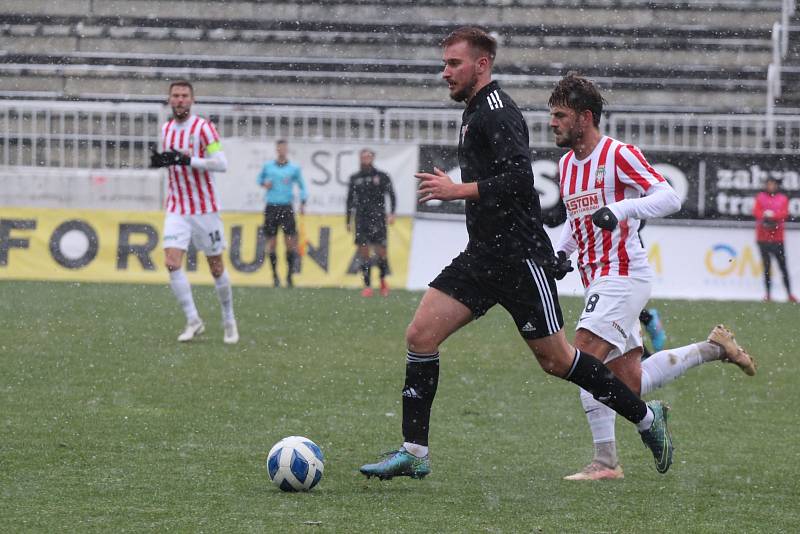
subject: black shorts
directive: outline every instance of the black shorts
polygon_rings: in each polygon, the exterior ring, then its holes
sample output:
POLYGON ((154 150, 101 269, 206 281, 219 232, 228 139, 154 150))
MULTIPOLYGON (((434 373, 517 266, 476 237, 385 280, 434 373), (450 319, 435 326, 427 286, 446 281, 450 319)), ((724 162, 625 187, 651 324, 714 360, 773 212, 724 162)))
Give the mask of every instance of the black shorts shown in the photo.
POLYGON ((483 260, 462 251, 429 285, 459 301, 470 309, 476 319, 483 315, 495 304, 499 304, 511 314, 521 336, 526 339, 536 339, 555 334, 563 327, 563 318, 558 299, 555 279, 532 260, 513 260, 509 262, 499 262, 483 260))
POLYGON ((386 246, 387 240, 386 215, 381 213, 368 216, 357 216, 355 220, 355 238, 354 243, 359 246, 370 245, 377 245, 386 246))
POLYGON ((286 236, 293 236, 297 234, 296 226, 293 208, 291 205, 266 205, 264 212, 264 232, 267 237, 271 238, 276 236, 280 227, 286 236))

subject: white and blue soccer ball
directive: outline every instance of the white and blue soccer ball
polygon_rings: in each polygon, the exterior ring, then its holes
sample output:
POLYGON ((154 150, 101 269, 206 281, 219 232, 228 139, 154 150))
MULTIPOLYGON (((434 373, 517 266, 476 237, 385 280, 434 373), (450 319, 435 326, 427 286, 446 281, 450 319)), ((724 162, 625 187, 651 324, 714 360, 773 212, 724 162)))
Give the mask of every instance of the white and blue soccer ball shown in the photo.
POLYGON ((324 465, 324 457, 322 451, 314 442, 307 438, 299 436, 289 436, 276 443, 269 452, 267 459, 267 470, 270 480, 282 490, 287 492, 308 491, 318 484, 323 475, 324 465))

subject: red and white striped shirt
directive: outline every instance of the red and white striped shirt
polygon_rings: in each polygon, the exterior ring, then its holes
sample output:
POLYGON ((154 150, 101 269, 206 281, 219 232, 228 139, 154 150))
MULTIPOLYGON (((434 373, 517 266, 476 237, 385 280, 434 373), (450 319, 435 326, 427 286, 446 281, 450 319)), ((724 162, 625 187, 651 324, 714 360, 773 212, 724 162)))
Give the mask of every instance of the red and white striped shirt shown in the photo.
MULTIPOLYGON (((166 202, 167 212, 183 215, 192 215, 216 212, 220 209, 218 196, 215 187, 214 177, 211 171, 186 165, 175 165, 167 167, 168 183, 166 202)), ((161 151, 178 151, 189 155, 194 158, 206 158, 209 145, 219 142, 220 138, 212 123, 198 116, 192 115, 186 120, 178 123, 173 117, 162 126, 161 151)))
POLYGON ((591 215, 601 207, 623 200, 642 197, 653 185, 665 182, 664 178, 650 166, 638 148, 604 135, 589 157, 578 161, 572 150, 564 155, 559 162, 561 195, 567 211, 569 228, 578 251, 578 268, 584 287, 588 287, 590 282, 601 276, 651 276, 652 272, 647 260, 647 255, 637 234, 641 222, 636 218, 620 219, 618 226, 612 231, 600 229, 592 223, 591 215))

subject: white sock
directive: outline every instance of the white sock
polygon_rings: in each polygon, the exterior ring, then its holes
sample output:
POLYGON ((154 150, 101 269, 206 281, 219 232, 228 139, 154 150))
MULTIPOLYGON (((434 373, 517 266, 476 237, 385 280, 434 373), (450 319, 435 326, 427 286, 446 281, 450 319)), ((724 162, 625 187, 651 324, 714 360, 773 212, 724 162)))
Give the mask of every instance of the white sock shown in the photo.
POLYGON ((407 442, 403 442, 403 447, 406 451, 419 458, 425 457, 429 451, 428 447, 417 444, 407 442))
POLYGON ((594 442, 594 459, 610 467, 617 467, 618 461, 615 439, 615 423, 616 413, 611 409, 598 401, 588 392, 580 388, 580 395, 581 402, 585 411, 594 442))
POLYGON ((234 319, 232 289, 229 277, 227 271, 223 271, 220 277, 216 278, 215 279, 216 292, 221 306, 223 321, 226 322, 233 322, 234 319))
POLYGON ((710 361, 718 360, 722 354, 722 348, 706 341, 690 345, 673 349, 666 349, 652 355, 642 363, 641 392, 642 396, 678 378, 691 368, 710 361))
POLYGON ((170 286, 175 296, 184 312, 189 323, 194 323, 199 321, 199 315, 193 299, 191 286, 183 270, 179 269, 174 271, 170 271, 170 286))
POLYGON ((654 414, 648 405, 647 412, 644 418, 638 423, 636 423, 637 430, 640 432, 643 432, 647 430, 652 426, 654 419, 654 414))

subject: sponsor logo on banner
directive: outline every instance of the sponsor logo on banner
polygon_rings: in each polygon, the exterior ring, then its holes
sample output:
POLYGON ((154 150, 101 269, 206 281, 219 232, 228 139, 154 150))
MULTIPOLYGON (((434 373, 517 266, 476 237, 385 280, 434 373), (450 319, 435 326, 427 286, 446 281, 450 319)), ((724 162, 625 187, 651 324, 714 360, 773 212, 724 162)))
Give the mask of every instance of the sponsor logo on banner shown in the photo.
MULTIPOLYGON (((648 150, 644 154, 651 166, 669 182, 681 199, 681 210, 667 219, 752 220, 752 209, 755 195, 763 188, 767 176, 780 178, 782 190, 789 198, 789 222, 800 222, 800 155, 737 154, 722 154, 687 152, 668 152, 648 150)), ((558 225, 563 219, 563 212, 559 218, 558 207, 560 199, 558 162, 565 152, 557 147, 532 150, 532 167, 535 179, 534 186, 539 194, 543 218, 547 225, 558 225)), ((420 149, 420 163, 423 168, 451 168, 457 165, 457 147, 422 145, 420 149)), ((598 188, 611 170, 601 166, 595 172, 598 188)), ((435 212, 439 211, 454 212, 446 203, 439 207, 422 207, 420 211, 435 212)))
MULTIPOLYGON (((332 214, 344 215, 350 176, 360 169, 359 153, 364 147, 375 151, 375 168, 386 172, 392 181, 397 201, 397 215, 413 215, 416 208, 416 181, 411 177, 418 171, 419 151, 416 144, 390 144, 375 143, 363 144, 289 141, 289 160, 299 166, 308 192, 306 213, 313 215, 332 214)), ((262 211, 265 204, 265 190, 257 185, 257 179, 264 164, 275 158, 275 142, 248 138, 227 138, 223 141, 229 165, 227 172, 216 174, 216 183, 225 211, 262 211)), ((296 201, 299 202, 299 193, 296 189, 296 201)))
MULTIPOLYGON (((163 264, 163 245, 168 236, 162 236, 164 212, 132 212, 77 210, 46 210, 18 208, 4 208, 0 220, 0 278, 24 280, 64 280, 77 281, 166 283, 167 271, 163 264)), ((362 280, 352 234, 347 233, 341 216, 306 216, 299 219, 306 235, 305 249, 295 270, 294 283, 299 286, 324 287, 361 287, 362 280)), ((233 283, 248 285, 272 285, 271 269, 266 257, 266 239, 262 231, 261 215, 248 213, 222 213, 228 246, 223 255, 233 283)), ((399 217, 388 229, 389 285, 405 288, 412 226, 409 217, 399 217)), ((200 254, 191 247, 186 256, 186 271, 194 283, 211 283, 212 279, 200 254)), ((279 275, 285 279, 285 262, 279 262, 279 275)), ((285 252, 279 239, 278 255, 284 257, 285 252)))
POLYGON ((660 243, 656 242, 649 246, 647 251, 648 257, 648 261, 650 265, 653 270, 655 275, 660 276, 664 273, 663 262, 660 243))
POLYGON ((749 277, 760 278, 763 274, 763 267, 760 260, 749 245, 745 245, 739 250, 730 244, 724 243, 719 243, 714 245, 706 252, 705 259, 705 265, 708 273, 718 277, 749 277))

